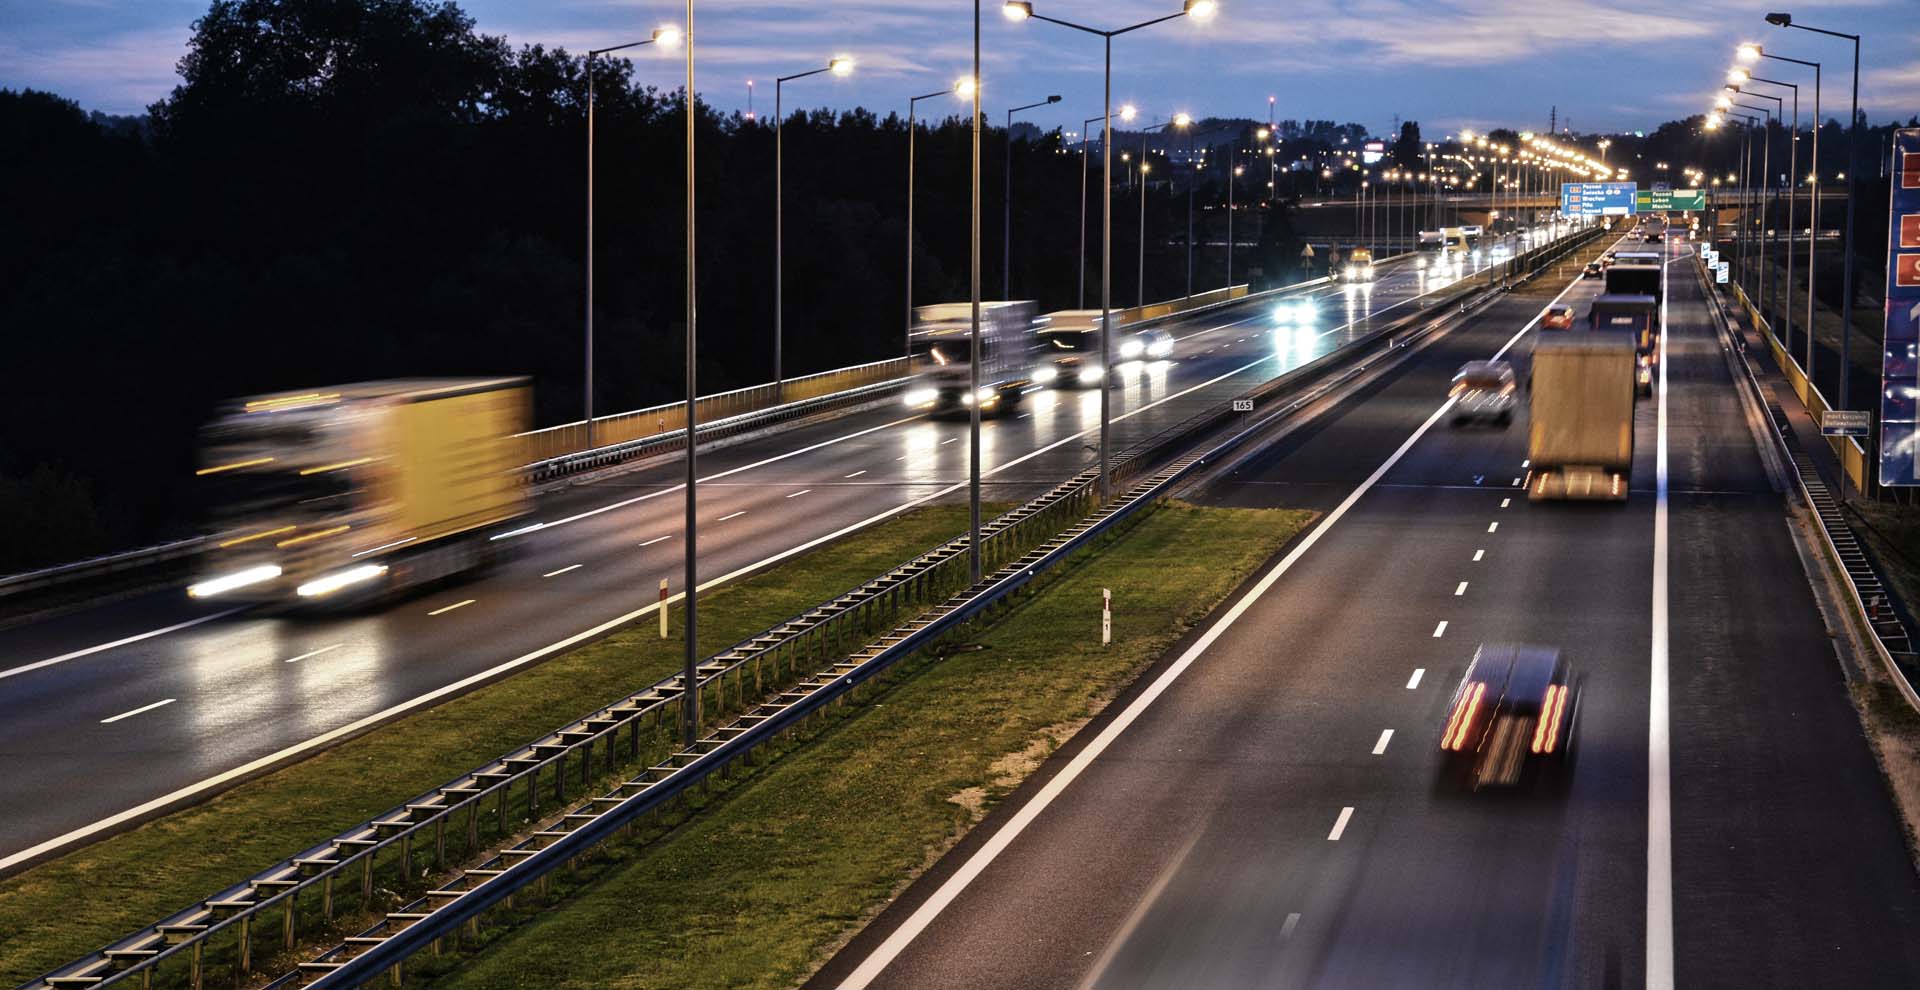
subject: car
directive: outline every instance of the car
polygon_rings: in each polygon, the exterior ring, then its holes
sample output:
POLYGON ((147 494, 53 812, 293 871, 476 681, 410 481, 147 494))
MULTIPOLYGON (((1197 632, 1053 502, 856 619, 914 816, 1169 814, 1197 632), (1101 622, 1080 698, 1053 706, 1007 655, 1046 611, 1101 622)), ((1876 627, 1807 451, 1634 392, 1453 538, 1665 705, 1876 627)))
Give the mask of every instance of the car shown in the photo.
POLYGON ((1285 326, 1306 327, 1314 323, 1317 313, 1317 308, 1312 298, 1303 296, 1292 299, 1280 301, 1274 304, 1271 313, 1276 325, 1285 326))
POLYGON ((1148 360, 1155 361, 1170 357, 1174 349, 1175 339, 1169 331, 1158 328, 1150 328, 1125 335, 1117 344, 1120 361, 1148 360))
POLYGON ((1472 361, 1461 366, 1451 381, 1449 395, 1453 400, 1450 424, 1460 425, 1477 420, 1488 420, 1503 426, 1511 424, 1517 403, 1515 374, 1511 364, 1504 361, 1472 361))
POLYGON ((1553 303, 1547 307, 1541 318, 1540 326, 1544 330, 1566 330, 1572 328, 1574 319, 1574 309, 1570 304, 1562 303, 1553 303))
POLYGON ((1588 262, 1581 276, 1584 279, 1595 279, 1602 278, 1604 274, 1604 267, 1601 261, 1588 262))
POLYGON ((1564 786, 1570 779, 1575 756, 1575 739, 1579 708, 1579 684, 1558 648, 1519 644, 1488 643, 1479 646, 1446 710, 1439 741, 1442 758, 1441 784, 1470 790, 1564 786))

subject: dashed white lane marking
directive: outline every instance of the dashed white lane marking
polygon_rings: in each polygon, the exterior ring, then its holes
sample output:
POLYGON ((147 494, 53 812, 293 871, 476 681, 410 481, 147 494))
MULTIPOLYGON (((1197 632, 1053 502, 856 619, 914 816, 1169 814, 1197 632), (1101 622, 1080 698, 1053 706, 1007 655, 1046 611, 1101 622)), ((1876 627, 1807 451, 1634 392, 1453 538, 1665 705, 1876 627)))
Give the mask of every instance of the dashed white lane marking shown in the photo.
POLYGON ((1288 939, 1296 928, 1301 918, 1301 914, 1297 912, 1292 912, 1287 915, 1283 923, 1280 933, 1282 939, 1288 939))
POLYGON ((811 492, 811 489, 805 489, 791 493, 785 496, 784 497, 789 499, 807 494, 811 492))
POLYGON ((647 547, 653 545, 671 538, 671 534, 645 541, 637 545, 643 547, 647 547))
POLYGON ((1504 509, 1510 506, 1511 498, 1504 498, 1500 504, 1500 508, 1504 509))
POLYGON ((1461 581, 1458 584, 1454 592, 1454 597, 1463 596, 1468 588, 1468 581, 1461 581))
POLYGON ((295 663, 331 652, 343 647, 344 643, 338 643, 313 650, 285 660, 284 663, 295 663))
POLYGON ((747 514, 747 510, 742 510, 721 517, 716 521, 727 521, 747 514))
POLYGON ((177 699, 169 698, 100 720, 100 724, 109 724, 171 704, 177 699))
POLYGON ((945 440, 941 441, 941 445, 951 444, 955 442, 960 438, 956 437, 952 437, 945 440))
POLYGON ((476 600, 472 599, 468 599, 428 612, 429 616, 435 616, 461 608, 474 603, 476 600))
POLYGON ((1440 620, 1433 633, 1433 638, 1442 638, 1448 625, 1448 620, 1440 620))
POLYGON ((1385 752, 1394 733, 1394 730, 1389 728, 1382 731, 1375 745, 1372 750, 1372 755, 1381 755, 1385 752))
POLYGON ((902 455, 893 459, 897 461, 901 461, 905 460, 908 455, 902 455))
POLYGON ((857 477, 868 473, 866 469, 862 469, 845 475, 844 478, 849 479, 857 477))
POLYGON ((542 574, 543 578, 550 578, 561 575, 580 568, 585 565, 578 563, 542 574))
POLYGON ((1422 680, 1424 673, 1424 668, 1416 668, 1406 686, 1410 690, 1416 689, 1422 680))
POLYGON ((1328 836, 1328 841, 1339 841, 1349 823, 1354 811, 1353 807, 1343 807, 1333 827, 1328 836))
POLYGON ((1473 561, 1477 562, 1482 561, 1486 550, 1482 549, 1476 549, 1476 550, 1472 558, 1473 561))
POLYGON ((1530 467, 1530 459, 1523 459, 1523 460, 1520 466, 1525 469, 1530 467))
POLYGON ((231 615, 242 610, 244 606, 231 608, 164 627, 141 633, 4 670, 0 670, 0 679, 28 672, 188 628, 231 615))
POLYGON ((1512 479, 1511 485, 1515 487, 1519 486, 1521 482, 1521 478, 1517 476, 1512 479))
POLYGON ((1497 521, 1493 522, 1490 522, 1487 532, 1492 533, 1497 531, 1498 523, 1497 521))

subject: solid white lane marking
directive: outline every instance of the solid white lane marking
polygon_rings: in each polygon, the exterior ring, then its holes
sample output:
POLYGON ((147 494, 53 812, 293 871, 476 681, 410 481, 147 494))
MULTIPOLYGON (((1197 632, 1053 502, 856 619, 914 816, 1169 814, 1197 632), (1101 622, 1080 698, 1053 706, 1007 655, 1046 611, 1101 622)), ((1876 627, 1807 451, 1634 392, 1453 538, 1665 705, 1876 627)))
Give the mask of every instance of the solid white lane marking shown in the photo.
POLYGON ((1424 668, 1415 668, 1410 679, 1405 687, 1410 690, 1416 689, 1422 680, 1424 673, 1424 668))
POLYGON ((1301 918, 1301 914, 1297 912, 1292 912, 1287 915, 1280 930, 1281 939, 1288 939, 1296 928, 1301 918))
POLYGON ((585 565, 577 563, 576 564, 565 567, 543 574, 543 578, 550 578, 561 575, 580 568, 585 565))
POLYGON ((637 545, 640 547, 647 547, 661 542, 671 538, 671 534, 645 541, 637 545))
POLYGON ((1438 623, 1432 635, 1433 638, 1442 638, 1448 625, 1448 620, 1441 620, 1438 623))
POLYGON ((1472 558, 1473 561, 1477 562, 1482 561, 1485 553, 1485 549, 1476 549, 1472 558))
POLYGON ((812 489, 805 489, 791 493, 783 497, 790 499, 810 493, 812 489))
POLYGON ((1373 755, 1381 755, 1385 752, 1394 733, 1394 730, 1389 728, 1382 731, 1377 741, 1372 750, 1373 755))
POLYGON ((1656 454, 1656 501, 1654 515, 1648 747, 1648 785, 1645 986, 1651 990, 1671 990, 1674 986, 1669 707, 1669 541, 1668 348, 1667 269, 1663 265, 1656 454))
POLYGON ((1489 533, 1497 532, 1498 523, 1497 521, 1493 522, 1490 522, 1487 531, 1489 533))
POLYGON ((177 699, 168 698, 107 718, 101 719, 99 724, 109 724, 171 704, 177 699))
POLYGON ((742 510, 721 517, 716 521, 727 521, 747 514, 747 510, 742 510))
POLYGON ((1328 836, 1328 841, 1339 841, 1348 825, 1355 809, 1350 806, 1343 807, 1333 827, 1328 836))
POLYGON ((328 646, 313 650, 285 660, 284 663, 295 663, 331 652, 341 648, 346 644, 337 643, 328 646))
POLYGON ((467 599, 426 613, 431 616, 435 616, 461 608, 474 603, 477 600, 471 599, 467 599))
POLYGON ((1454 592, 1454 597, 1463 596, 1468 588, 1468 581, 1461 581, 1458 584, 1454 592))
POLYGON ((1500 504, 1500 508, 1504 509, 1510 506, 1511 498, 1504 498, 1500 504))
POLYGON ((241 606, 185 621, 161 628, 125 637, 120 639, 0 671, 0 679, 6 678, 83 657, 184 629, 233 614, 242 610, 241 606))
POLYGON ((867 469, 862 469, 843 476, 847 479, 855 478, 868 473, 867 469))

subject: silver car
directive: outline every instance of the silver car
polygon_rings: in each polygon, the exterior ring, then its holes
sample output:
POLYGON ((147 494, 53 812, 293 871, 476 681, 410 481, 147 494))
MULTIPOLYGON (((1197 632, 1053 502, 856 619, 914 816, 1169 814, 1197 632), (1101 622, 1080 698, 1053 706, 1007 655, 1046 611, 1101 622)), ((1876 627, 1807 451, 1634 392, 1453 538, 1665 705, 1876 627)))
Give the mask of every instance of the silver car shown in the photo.
POLYGON ((1474 361, 1462 365, 1451 381, 1449 394, 1454 401, 1450 422, 1457 425, 1478 420, 1491 421, 1503 426, 1511 424, 1517 402, 1516 376, 1510 363, 1503 361, 1474 361))

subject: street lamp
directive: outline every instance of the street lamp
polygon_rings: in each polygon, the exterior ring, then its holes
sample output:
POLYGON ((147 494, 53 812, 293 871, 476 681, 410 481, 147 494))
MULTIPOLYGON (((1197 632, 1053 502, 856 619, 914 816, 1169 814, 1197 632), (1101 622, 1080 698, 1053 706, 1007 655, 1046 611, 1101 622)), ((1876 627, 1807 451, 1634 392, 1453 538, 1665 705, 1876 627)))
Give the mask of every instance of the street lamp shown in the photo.
POLYGON ((1044 100, 1009 109, 1006 113, 1006 124, 1003 134, 1005 145, 1004 174, 1003 259, 1003 285, 1002 300, 1012 299, 1010 285, 1011 207, 1011 155, 1012 141, 1011 126, 1013 113, 1061 102, 1062 96, 1050 95, 1044 100))
MULTIPOLYGON (((1767 270, 1771 262, 1771 236, 1769 222, 1772 183, 1770 177, 1770 152, 1772 124, 1777 122, 1784 111, 1784 98, 1741 89, 1742 95, 1775 101, 1776 106, 1772 108, 1747 104, 1737 104, 1745 108, 1759 110, 1763 115, 1761 174, 1763 178, 1761 193, 1760 221, 1761 261, 1757 273, 1757 290, 1765 307, 1767 297, 1767 270)), ((1766 307, 1770 321, 1778 315, 1771 307, 1766 307)))
POLYGON ((783 134, 784 130, 783 83, 827 72, 844 77, 853 70, 853 61, 850 56, 836 55, 823 67, 776 78, 776 240, 774 373, 776 402, 783 396, 784 379, 783 366, 784 265, 783 154, 783 134))
POLYGON ((957 95, 968 99, 973 95, 974 84, 972 78, 962 78, 947 90, 910 97, 908 122, 909 142, 909 168, 907 180, 906 241, 905 275, 906 279, 906 313, 905 330, 906 338, 903 342, 903 354, 911 355, 910 340, 913 322, 913 278, 915 203, 915 143, 917 132, 915 109, 918 101, 949 95, 957 95))
MULTIPOLYGON (((1080 209, 1078 287, 1078 309, 1085 310, 1085 244, 1086 220, 1085 215, 1087 172, 1087 148, 1092 124, 1107 120, 1103 116, 1088 118, 1083 122, 1080 209)), ((1131 104, 1125 104, 1118 110, 1122 122, 1131 122, 1136 115, 1136 108, 1131 104)))
MULTIPOLYGON (((1105 49, 1103 108, 1107 122, 1103 135, 1103 268, 1101 338, 1102 369, 1111 367, 1111 234, 1112 191, 1111 118, 1112 44, 1114 37, 1187 15, 1204 21, 1218 10, 1215 0, 1185 0, 1182 11, 1112 30, 1103 30, 1035 13, 1033 3, 1022 0, 1007 0, 1002 9, 1005 16, 1012 21, 1039 20, 1103 38, 1105 49)), ((1103 503, 1110 495, 1110 388, 1101 387, 1098 495, 1103 503)))
MULTIPOLYGON (((1749 49, 1755 59, 1768 59, 1812 68, 1814 74, 1811 160, 1814 166, 1810 177, 1810 220, 1807 250, 1807 289, 1806 320, 1809 360, 1807 374, 1812 377, 1813 340, 1816 326, 1814 319, 1817 235, 1820 227, 1820 206, 1818 172, 1821 119, 1820 103, 1823 65, 1817 61, 1798 59, 1766 51, 1760 44, 1741 45, 1740 57, 1744 58, 1749 49)), ((1847 353, 1851 333, 1846 333, 1842 339, 1843 354, 1847 353)), ((1844 390, 1847 376, 1842 374, 1842 386, 1844 390)))
MULTIPOLYGON (((1785 283, 1787 287, 1787 303, 1783 311, 1785 327, 1783 339, 1790 347, 1793 333, 1792 322, 1791 287, 1793 280, 1793 237, 1797 183, 1790 180, 1797 172, 1798 112, 1798 85, 1756 76, 1749 76, 1752 82, 1787 88, 1792 91, 1792 123, 1789 146, 1790 158, 1787 192, 1788 207, 1786 224, 1787 238, 1785 283)), ((1761 51, 1758 45, 1741 45, 1736 57, 1750 61, 1760 58, 1761 51)))
MULTIPOLYGON (((1857 173, 1859 52, 1861 39, 1859 35, 1795 24, 1789 13, 1767 13, 1766 20, 1772 24, 1850 40, 1853 46, 1852 92, 1848 132, 1847 207, 1845 226, 1841 350, 1841 367, 1838 409, 1849 409, 1851 317, 1854 293, 1853 271, 1854 265, 1854 220, 1856 195, 1853 176, 1857 173)), ((1820 120, 1816 109, 1814 125, 1817 142, 1820 120)), ((1811 307, 1812 281, 1810 264, 1809 277, 1809 303, 1811 307)), ((1811 335, 1813 325, 1809 317, 1809 331, 1811 335)), ((1818 165, 1816 144, 1815 170, 1818 165)))
POLYGON ((1171 126, 1184 128, 1190 125, 1191 119, 1188 115, 1182 113, 1176 115, 1173 119, 1142 128, 1141 132, 1141 167, 1142 177, 1139 200, 1138 266, 1136 288, 1137 294, 1136 307, 1144 307, 1144 253, 1145 237, 1144 228, 1146 187, 1145 176, 1147 160, 1147 133, 1171 126))
MULTIPOLYGON (((697 622, 698 571, 697 562, 697 462, 696 439, 697 415, 696 337, 697 309, 696 281, 695 142, 697 115, 693 46, 694 0, 686 0, 685 99, 685 270, 686 274, 685 329, 686 451, 684 505, 686 531, 683 561, 683 593, 685 605, 683 656, 683 744, 691 748, 700 734, 697 622)), ((654 33, 654 40, 667 42, 663 29, 654 33)), ((678 31, 673 31, 673 42, 679 41, 678 31)))
POLYGON ((595 86, 594 61, 597 56, 630 48, 656 44, 669 49, 680 43, 681 35, 679 28, 669 25, 655 29, 648 39, 587 51, 585 62, 585 70, 587 85, 587 156, 586 255, 586 272, 584 404, 588 449, 594 447, 594 283, 595 211, 594 207, 595 173, 595 86))

